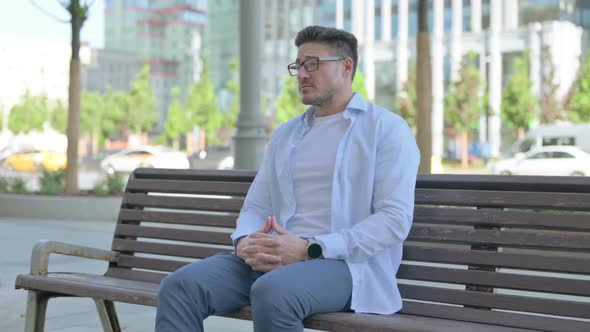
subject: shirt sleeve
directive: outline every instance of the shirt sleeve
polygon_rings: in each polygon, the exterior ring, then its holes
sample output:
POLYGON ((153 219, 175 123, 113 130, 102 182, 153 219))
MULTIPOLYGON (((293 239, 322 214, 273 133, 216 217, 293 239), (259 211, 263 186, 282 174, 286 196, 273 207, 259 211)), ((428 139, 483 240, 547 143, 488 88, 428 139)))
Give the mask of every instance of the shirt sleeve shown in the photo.
POLYGON ((256 176, 249 189, 239 215, 235 231, 231 235, 235 250, 237 250, 237 241, 241 238, 264 228, 265 218, 272 215, 272 204, 270 192, 271 174, 271 170, 274 151, 274 141, 272 137, 267 146, 263 160, 256 176))
POLYGON ((390 126, 382 125, 376 153, 375 174, 373 186, 372 209, 373 213, 350 228, 344 229, 338 232, 316 236, 317 241, 322 245, 324 257, 334 259, 342 259, 352 262, 360 262, 364 261, 396 244, 403 242, 408 236, 413 218, 415 187, 420 155, 413 133, 405 121, 401 119, 390 126))

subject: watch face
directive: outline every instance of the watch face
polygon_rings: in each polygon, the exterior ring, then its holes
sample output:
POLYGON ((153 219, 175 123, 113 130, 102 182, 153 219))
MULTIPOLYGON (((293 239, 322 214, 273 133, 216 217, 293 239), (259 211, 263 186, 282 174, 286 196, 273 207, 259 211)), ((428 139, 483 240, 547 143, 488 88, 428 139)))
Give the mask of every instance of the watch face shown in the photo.
POLYGON ((308 256, 313 259, 316 259, 321 257, 322 255, 322 250, 321 246, 317 243, 313 243, 309 245, 308 250, 308 256))

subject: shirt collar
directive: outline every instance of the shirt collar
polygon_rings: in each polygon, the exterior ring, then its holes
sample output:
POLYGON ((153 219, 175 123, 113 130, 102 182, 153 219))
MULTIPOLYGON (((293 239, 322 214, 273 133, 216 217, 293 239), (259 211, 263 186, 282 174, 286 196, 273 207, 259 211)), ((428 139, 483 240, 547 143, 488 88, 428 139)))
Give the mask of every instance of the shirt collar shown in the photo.
MULTIPOLYGON (((368 109, 368 103, 358 92, 354 92, 352 97, 346 107, 344 111, 344 118, 349 118, 356 115, 354 111, 359 111, 366 112, 368 109)), ((304 126, 304 131, 312 127, 315 111, 315 106, 310 106, 304 113, 302 119, 304 126)))

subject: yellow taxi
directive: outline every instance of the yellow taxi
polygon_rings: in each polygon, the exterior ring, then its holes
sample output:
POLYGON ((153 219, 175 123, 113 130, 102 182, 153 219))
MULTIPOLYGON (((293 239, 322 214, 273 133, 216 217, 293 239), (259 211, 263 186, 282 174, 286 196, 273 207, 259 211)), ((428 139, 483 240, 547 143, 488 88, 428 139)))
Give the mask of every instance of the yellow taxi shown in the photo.
POLYGON ((29 150, 24 150, 13 154, 6 159, 3 164, 5 169, 17 171, 27 171, 32 172, 44 170, 51 171, 58 171, 66 168, 67 164, 66 152, 46 151, 34 149, 29 150))

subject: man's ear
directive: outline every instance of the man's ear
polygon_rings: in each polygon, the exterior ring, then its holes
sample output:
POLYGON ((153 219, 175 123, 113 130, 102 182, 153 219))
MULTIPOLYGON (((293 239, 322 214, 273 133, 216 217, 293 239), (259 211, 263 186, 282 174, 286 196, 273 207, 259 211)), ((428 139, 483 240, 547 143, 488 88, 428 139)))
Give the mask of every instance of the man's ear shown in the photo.
POLYGON ((352 77, 353 67, 353 60, 349 57, 347 57, 347 58, 343 60, 344 64, 344 72, 346 75, 346 77, 352 77))

